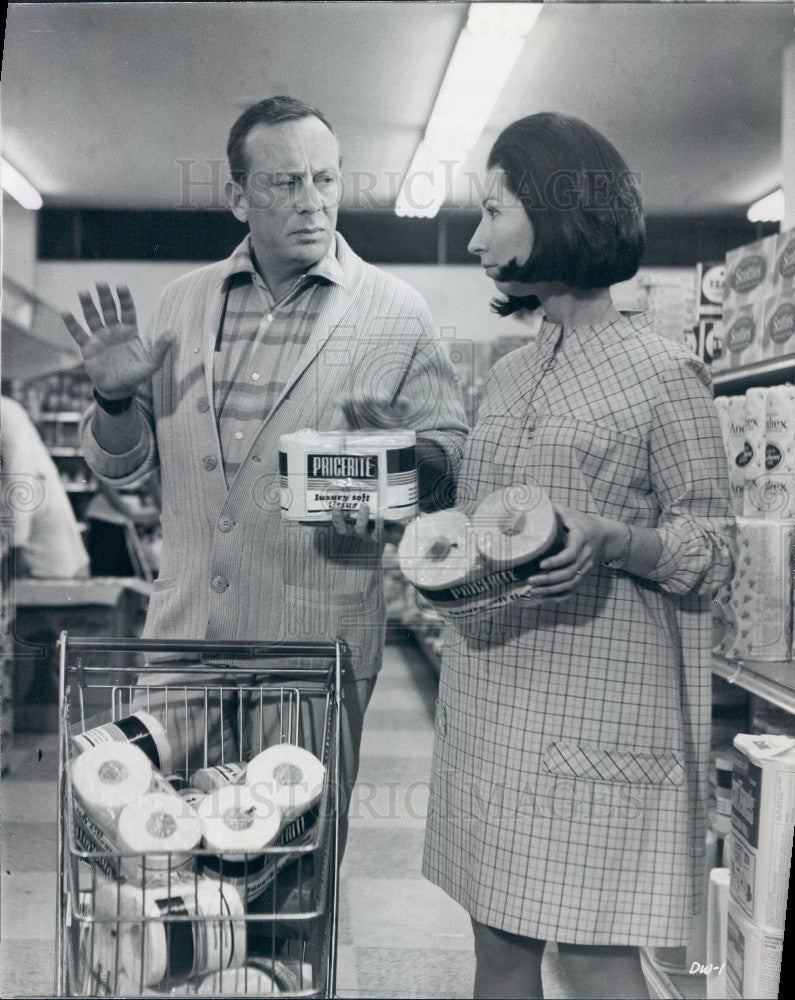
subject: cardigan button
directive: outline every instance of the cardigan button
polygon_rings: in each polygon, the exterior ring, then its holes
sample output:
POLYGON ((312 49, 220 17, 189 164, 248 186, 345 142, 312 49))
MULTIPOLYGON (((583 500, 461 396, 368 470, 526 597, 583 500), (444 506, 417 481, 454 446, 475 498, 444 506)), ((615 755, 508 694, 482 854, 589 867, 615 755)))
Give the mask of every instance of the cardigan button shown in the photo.
POLYGON ((234 520, 230 516, 224 515, 218 518, 218 527, 220 531, 227 533, 231 531, 235 524, 234 520))
POLYGON ((207 455, 203 457, 202 462, 203 468, 207 471, 212 471, 216 468, 217 464, 217 459, 213 456, 207 455))
POLYGON ((214 576, 211 582, 211 588, 216 593, 223 593, 229 586, 229 581, 221 574, 214 576))
POLYGON ((205 413, 209 411, 210 407, 209 400, 205 397, 203 397, 198 400, 197 405, 197 410, 202 413, 205 413))

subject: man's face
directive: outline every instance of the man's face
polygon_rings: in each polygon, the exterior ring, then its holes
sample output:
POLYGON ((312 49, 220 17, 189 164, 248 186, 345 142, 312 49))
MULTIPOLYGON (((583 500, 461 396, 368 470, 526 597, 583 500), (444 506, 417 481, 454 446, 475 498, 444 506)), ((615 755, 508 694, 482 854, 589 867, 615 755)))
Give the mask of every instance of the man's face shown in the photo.
POLYGON ((310 117, 271 125, 257 125, 246 137, 247 176, 243 185, 232 182, 228 189, 233 212, 240 221, 248 222, 258 258, 264 268, 304 270, 318 262, 327 252, 334 235, 341 187, 339 147, 333 134, 318 118, 310 117))

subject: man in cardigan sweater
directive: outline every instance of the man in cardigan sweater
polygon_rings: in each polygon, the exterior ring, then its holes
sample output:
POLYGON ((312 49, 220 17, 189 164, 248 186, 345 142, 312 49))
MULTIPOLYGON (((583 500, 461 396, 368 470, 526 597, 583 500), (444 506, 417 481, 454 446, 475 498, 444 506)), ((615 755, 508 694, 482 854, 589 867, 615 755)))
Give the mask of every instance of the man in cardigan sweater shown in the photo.
MULTIPOLYGON (((118 308, 108 285, 98 285, 99 311, 87 291, 79 295, 89 334, 70 313, 64 316, 95 387, 96 404, 82 418, 85 458, 96 474, 117 487, 132 483, 158 467, 163 491, 161 574, 153 587, 144 636, 217 640, 328 640, 340 634, 353 651, 345 682, 341 766, 345 803, 355 782, 363 717, 381 662, 385 621, 379 541, 343 533, 332 526, 282 522, 279 495, 278 444, 280 435, 308 426, 324 430, 390 425, 396 413, 417 432, 421 498, 439 504, 440 485, 456 476, 467 426, 453 372, 422 298, 407 285, 362 261, 335 230, 340 185, 338 144, 322 114, 293 99, 276 96, 251 107, 233 125, 227 146, 232 178, 226 188, 232 211, 251 231, 229 259, 187 273, 164 288, 147 339, 139 337, 130 292, 118 287, 118 308)), ((203 755, 204 704, 169 709, 169 736, 182 735, 173 759, 200 766, 203 755)), ((235 753, 235 735, 227 707, 212 716, 210 756, 219 756, 222 732, 225 760, 235 753)), ((248 714, 250 731, 236 751, 242 755, 258 752, 262 721, 254 704, 248 714)), ((278 729, 265 737, 278 742, 278 729)))

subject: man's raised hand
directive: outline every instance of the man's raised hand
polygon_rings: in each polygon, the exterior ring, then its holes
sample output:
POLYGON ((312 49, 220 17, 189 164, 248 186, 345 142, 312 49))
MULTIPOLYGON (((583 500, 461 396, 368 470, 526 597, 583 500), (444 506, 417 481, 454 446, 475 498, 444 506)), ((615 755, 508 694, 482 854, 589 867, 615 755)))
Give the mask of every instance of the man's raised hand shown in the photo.
POLYGON ((159 369, 171 344, 171 336, 165 335, 150 347, 138 335, 135 308, 131 294, 126 285, 117 285, 118 307, 108 284, 98 282, 96 286, 101 316, 89 291, 80 291, 79 298, 90 335, 70 312, 62 314, 66 326, 81 351, 86 371, 98 393, 109 400, 123 399, 134 394, 137 387, 159 369))

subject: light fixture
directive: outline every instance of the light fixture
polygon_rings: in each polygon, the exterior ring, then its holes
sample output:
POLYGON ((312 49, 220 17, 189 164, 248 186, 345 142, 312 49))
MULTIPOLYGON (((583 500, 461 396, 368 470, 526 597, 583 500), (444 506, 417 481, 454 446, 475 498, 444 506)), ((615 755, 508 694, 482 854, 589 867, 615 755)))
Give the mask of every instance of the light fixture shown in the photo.
POLYGON ((0 180, 3 190, 13 197, 24 209, 37 210, 42 207, 43 200, 40 194, 20 172, 3 157, 0 161, 0 180))
POLYGON ((542 3, 505 3, 475 2, 470 4, 466 25, 460 34, 448 65, 422 140, 417 147, 396 199, 395 209, 396 215, 431 218, 436 215, 457 175, 477 142, 528 36, 542 9, 542 3))
POLYGON ((777 188, 776 190, 754 202, 748 209, 747 216, 748 220, 755 223, 772 222, 779 222, 783 220, 785 212, 785 202, 783 189, 777 188))

